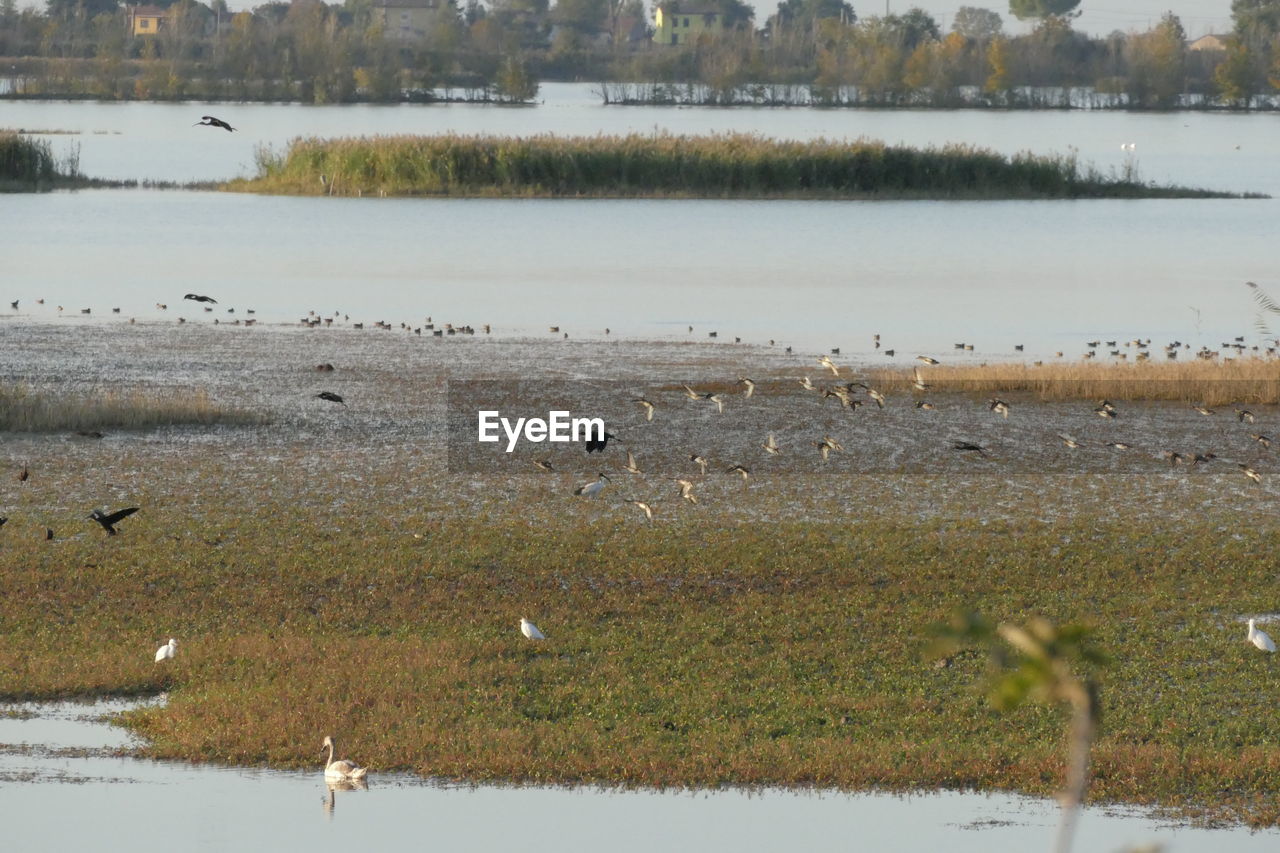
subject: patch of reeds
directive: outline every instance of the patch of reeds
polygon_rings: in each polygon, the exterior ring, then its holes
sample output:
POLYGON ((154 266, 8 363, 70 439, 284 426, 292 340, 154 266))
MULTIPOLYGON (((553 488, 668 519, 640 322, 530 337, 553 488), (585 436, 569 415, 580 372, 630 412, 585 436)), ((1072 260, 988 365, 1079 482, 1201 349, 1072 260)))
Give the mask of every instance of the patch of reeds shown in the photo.
POLYGON ((72 144, 64 156, 54 155, 52 144, 46 139, 34 139, 22 132, 0 130, 0 192, 24 192, 96 187, 101 188, 135 186, 139 182, 108 180, 87 177, 79 171, 79 144, 72 144))
POLYGON ((136 391, 127 392, 111 391, 92 396, 82 395, 62 396, 18 386, 0 386, 0 431, 17 432, 89 431, 108 429, 139 430, 165 426, 204 425, 250 425, 264 422, 260 415, 218 404, 203 390, 177 390, 160 393, 136 391))
MULTIPOLYGON (((1243 403, 1259 405, 1280 403, 1280 360, 1259 358, 1223 360, 1149 361, 1115 363, 1084 361, 1065 363, 1009 363, 926 367, 918 371, 933 391, 983 394, 1027 392, 1044 401, 1091 399, 1148 400, 1176 401, 1210 406, 1243 403)), ((876 368, 866 373, 882 390, 911 391, 916 368, 876 368)))
POLYGON ((1020 154, 1011 157, 969 146, 917 149, 865 139, 850 143, 825 140, 787 141, 746 134, 679 136, 667 134, 581 137, 536 136, 517 137, 446 135, 295 139, 282 155, 260 151, 257 177, 227 184, 233 190, 308 195, 431 195, 454 196, 778 198, 852 199, 875 198, 984 199, 1065 198, 1226 197, 1232 194, 1145 184, 1129 176, 1107 176, 1080 164, 1074 156, 1020 154))

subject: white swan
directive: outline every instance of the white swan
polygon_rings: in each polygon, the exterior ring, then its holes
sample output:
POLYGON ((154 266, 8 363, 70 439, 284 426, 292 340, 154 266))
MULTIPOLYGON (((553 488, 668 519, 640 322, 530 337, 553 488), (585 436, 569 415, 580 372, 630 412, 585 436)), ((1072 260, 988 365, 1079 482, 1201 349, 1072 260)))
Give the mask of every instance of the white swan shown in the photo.
POLYGON ((1271 637, 1263 631, 1256 628, 1254 619, 1248 619, 1248 640, 1259 649, 1268 652, 1275 652, 1276 648, 1275 644, 1271 637))
POLYGON ((155 662, 159 662, 166 659, 174 659, 176 652, 176 639, 170 638, 168 642, 157 650, 155 656, 155 662))
POLYGON ((363 779, 367 772, 367 768, 361 767, 350 761, 343 759, 334 761, 335 740, 330 736, 325 736, 322 745, 322 751, 326 746, 329 751, 324 774, 327 780, 356 780, 363 779))

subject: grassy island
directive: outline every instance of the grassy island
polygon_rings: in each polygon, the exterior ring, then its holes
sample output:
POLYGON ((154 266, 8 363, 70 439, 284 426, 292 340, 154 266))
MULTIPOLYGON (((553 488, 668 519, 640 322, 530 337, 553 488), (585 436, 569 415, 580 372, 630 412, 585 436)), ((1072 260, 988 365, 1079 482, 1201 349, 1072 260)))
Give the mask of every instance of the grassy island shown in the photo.
POLYGON ((34 139, 17 132, 0 130, 0 192, 26 192, 95 187, 133 186, 136 182, 115 182, 89 178, 80 173, 78 149, 62 159, 54 155, 51 144, 46 140, 34 139))
POLYGON ((915 149, 866 139, 850 143, 825 140, 785 141, 744 134, 695 136, 645 135, 578 137, 537 136, 527 137, 448 135, 294 140, 283 154, 262 151, 256 177, 227 184, 226 189, 277 194, 492 197, 893 199, 1224 198, 1238 194, 1144 183, 1132 174, 1108 176, 1078 163, 1074 156, 1021 154, 1011 157, 967 146, 915 149))

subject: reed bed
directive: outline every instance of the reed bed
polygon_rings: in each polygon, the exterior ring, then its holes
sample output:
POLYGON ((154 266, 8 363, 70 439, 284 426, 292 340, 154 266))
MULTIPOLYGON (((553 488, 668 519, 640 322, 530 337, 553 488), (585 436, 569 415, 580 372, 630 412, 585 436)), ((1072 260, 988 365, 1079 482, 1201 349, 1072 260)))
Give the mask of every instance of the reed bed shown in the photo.
POLYGON ((50 143, 46 140, 33 139, 15 132, 0 130, 0 189, 13 188, 24 188, 40 185, 51 185, 62 177, 50 143))
MULTIPOLYGON (((1031 364, 1013 363, 951 366, 941 365, 919 369, 931 391, 982 394, 1027 392, 1044 401, 1102 399, 1175 401, 1211 406, 1235 403, 1259 405, 1280 403, 1280 360, 1261 358, 1242 359, 1112 363, 1084 362, 1031 364)), ((916 370, 904 368, 878 368, 867 371, 868 377, 884 390, 911 391, 916 370)))
POLYGON ((388 195, 593 197, 826 198, 952 198, 1225 197, 1230 194, 1176 187, 1155 187, 1129 177, 1106 176, 1080 165, 1074 156, 1003 155, 970 146, 916 149, 865 139, 850 143, 826 140, 786 141, 745 134, 681 136, 667 134, 581 137, 536 136, 516 137, 447 135, 295 139, 282 155, 260 151, 257 177, 226 184, 231 190, 308 195, 388 195))
POLYGON ((195 425, 252 425, 265 423, 264 417, 255 413, 218 404, 203 390, 176 390, 164 392, 106 392, 92 397, 82 395, 58 396, 20 386, 0 387, 0 432, 30 432, 87 431, 107 429, 143 430, 158 427, 195 425))

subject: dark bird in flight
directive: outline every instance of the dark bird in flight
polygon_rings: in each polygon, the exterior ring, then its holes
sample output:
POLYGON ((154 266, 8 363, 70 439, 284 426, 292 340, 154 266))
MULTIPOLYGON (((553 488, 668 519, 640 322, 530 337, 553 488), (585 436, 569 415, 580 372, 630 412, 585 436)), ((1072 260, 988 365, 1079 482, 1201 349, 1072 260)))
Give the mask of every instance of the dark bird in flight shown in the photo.
POLYGON ((131 507, 122 509, 110 514, 104 514, 101 510, 95 509, 89 517, 99 523, 106 531, 108 535, 116 535, 117 532, 114 527, 116 523, 138 511, 140 507, 131 507))
POLYGON ((344 405, 346 405, 343 397, 333 392, 327 391, 323 391, 314 396, 320 399, 331 402, 335 402, 344 405))
POLYGON ((0 517, 0 527, 1 527, 8 521, 8 517, 0 517))
POLYGON ((617 439, 617 436, 605 431, 601 438, 590 437, 586 440, 585 445, 587 453, 598 451, 602 452, 606 449, 609 439, 617 439))
POLYGON ((14 311, 18 310, 20 300, 15 300, 11 302, 11 306, 14 311))
POLYGON ((969 452, 975 452, 984 457, 988 455, 985 447, 972 442, 960 440, 954 440, 952 446, 954 450, 969 452))
POLYGON ((54 538, 54 533, 51 528, 46 528, 45 535, 45 541, 52 541, 54 538))
POLYGON ((213 116, 204 115, 201 122, 196 123, 192 126, 205 126, 218 127, 230 132, 237 130, 228 123, 213 116))
POLYGON ((184 300, 190 300, 203 303, 211 303, 216 304, 217 300, 206 295, 202 295, 191 293, 189 293, 184 296, 184 300))
POLYGON ((19 482, 26 482, 29 478, 29 470, 25 465, 18 477, 19 482))

